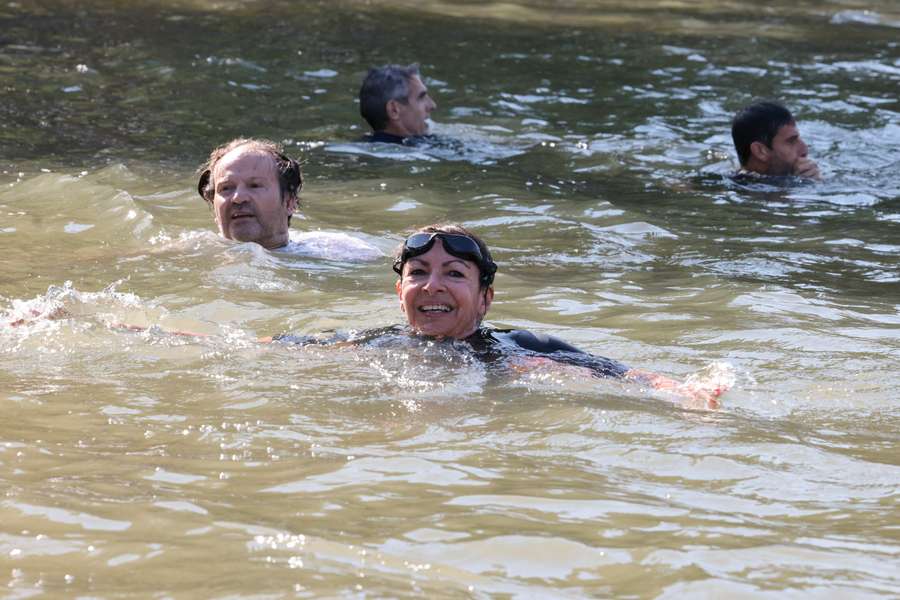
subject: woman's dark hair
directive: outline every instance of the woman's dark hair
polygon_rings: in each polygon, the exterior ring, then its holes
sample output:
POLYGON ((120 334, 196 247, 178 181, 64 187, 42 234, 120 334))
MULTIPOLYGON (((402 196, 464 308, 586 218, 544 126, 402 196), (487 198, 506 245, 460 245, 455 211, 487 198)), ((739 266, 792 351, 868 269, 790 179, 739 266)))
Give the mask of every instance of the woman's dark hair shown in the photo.
MULTIPOLYGON (((282 197, 286 194, 291 198, 296 198, 302 186, 302 174, 300 164, 286 155, 279 144, 265 139, 238 138, 214 149, 211 153, 206 163, 198 169, 199 177, 197 188, 198 193, 207 203, 211 204, 215 194, 215 186, 212 180, 212 174, 219 161, 230 152, 240 147, 247 146, 248 151, 269 155, 274 161, 282 197)), ((290 215, 287 222, 290 223, 290 215)))

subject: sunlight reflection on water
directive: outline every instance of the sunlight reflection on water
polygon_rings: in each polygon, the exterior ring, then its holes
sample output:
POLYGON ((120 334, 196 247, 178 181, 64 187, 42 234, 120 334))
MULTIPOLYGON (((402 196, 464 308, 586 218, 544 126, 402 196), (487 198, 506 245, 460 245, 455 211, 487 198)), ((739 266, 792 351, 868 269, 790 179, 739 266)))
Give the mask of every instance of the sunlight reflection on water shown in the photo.
POLYGON ((552 597, 801 594, 860 597, 889 594, 897 588, 898 380, 898 200, 897 9, 893 2, 749 5, 567 2, 275 2, 67 3, 43 0, 1 8, 0 83, 5 89, 0 136, 0 408, 1 546, 13 596, 191 595, 230 596, 552 597), (484 364, 454 345, 387 341, 364 348, 298 347, 257 341, 278 334, 321 335, 389 326, 401 321, 389 257, 411 227, 441 220, 459 220, 485 235, 500 266, 490 324, 558 335, 591 352, 675 376, 733 383, 719 411, 683 411, 672 396, 612 380, 591 380, 549 365, 484 364), (306 179, 287 251, 222 241, 195 187, 194 168, 214 146, 237 134, 274 138, 303 160, 306 179), (759 95, 785 99, 826 178, 821 184, 739 184, 728 177, 737 167, 727 128, 735 110, 759 95), (409 148, 366 146, 354 96, 369 65, 416 59, 437 102, 431 143, 409 148))

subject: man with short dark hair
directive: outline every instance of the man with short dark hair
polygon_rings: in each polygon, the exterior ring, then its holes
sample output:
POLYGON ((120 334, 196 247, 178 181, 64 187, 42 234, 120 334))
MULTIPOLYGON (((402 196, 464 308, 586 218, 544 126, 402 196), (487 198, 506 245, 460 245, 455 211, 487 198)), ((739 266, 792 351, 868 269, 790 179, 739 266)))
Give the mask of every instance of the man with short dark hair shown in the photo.
POLYGON ((812 179, 821 179, 818 167, 815 162, 807 157, 808 147, 800 137, 795 119, 788 109, 778 102, 766 101, 758 101, 739 111, 732 122, 732 137, 741 165, 739 175, 753 173, 769 176, 794 176, 812 179))
POLYGON ((374 131, 367 141, 403 144, 409 139, 424 136, 429 132, 427 120, 432 110, 436 109, 436 104, 429 94, 419 75, 418 65, 413 64, 408 66, 390 65, 370 69, 359 91, 360 113, 374 131))

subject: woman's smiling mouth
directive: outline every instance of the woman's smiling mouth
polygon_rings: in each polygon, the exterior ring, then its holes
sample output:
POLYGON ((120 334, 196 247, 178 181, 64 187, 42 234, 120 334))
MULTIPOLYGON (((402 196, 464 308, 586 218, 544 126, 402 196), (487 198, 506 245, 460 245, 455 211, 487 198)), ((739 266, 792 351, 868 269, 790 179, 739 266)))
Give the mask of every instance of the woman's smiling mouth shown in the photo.
POLYGON ((425 313, 448 313, 452 311, 452 307, 445 304, 430 304, 421 306, 418 310, 425 313))

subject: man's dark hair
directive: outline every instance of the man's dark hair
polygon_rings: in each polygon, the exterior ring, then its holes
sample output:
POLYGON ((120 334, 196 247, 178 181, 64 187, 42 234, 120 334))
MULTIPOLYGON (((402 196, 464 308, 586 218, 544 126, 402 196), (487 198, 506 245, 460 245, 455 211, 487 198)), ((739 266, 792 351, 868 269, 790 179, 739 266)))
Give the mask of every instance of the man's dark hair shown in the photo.
MULTIPOLYGON (((211 153, 206 163, 198 169, 199 177, 197 189, 198 193, 208 204, 212 204, 215 193, 215 184, 212 180, 212 174, 219 161, 226 155, 237 148, 247 146, 248 150, 271 156, 274 162, 282 197, 286 194, 291 198, 297 197, 302 186, 302 175, 300 164, 286 155, 280 145, 269 140, 246 138, 237 138, 214 149, 211 153)), ((287 222, 290 224, 290 215, 287 222)))
POLYGON ((772 142, 780 128, 795 121, 789 110, 782 104, 772 101, 758 101, 746 107, 737 113, 732 122, 732 136, 735 148, 742 166, 746 165, 751 155, 750 145, 756 141, 763 142, 767 147, 772 148, 772 142))
POLYGON ((375 132, 381 131, 387 127, 389 120, 386 109, 387 104, 391 99, 406 103, 409 92, 409 80, 419 75, 419 68, 417 64, 412 64, 407 66, 389 65, 370 69, 362 84, 359 94, 360 114, 368 123, 375 132))

